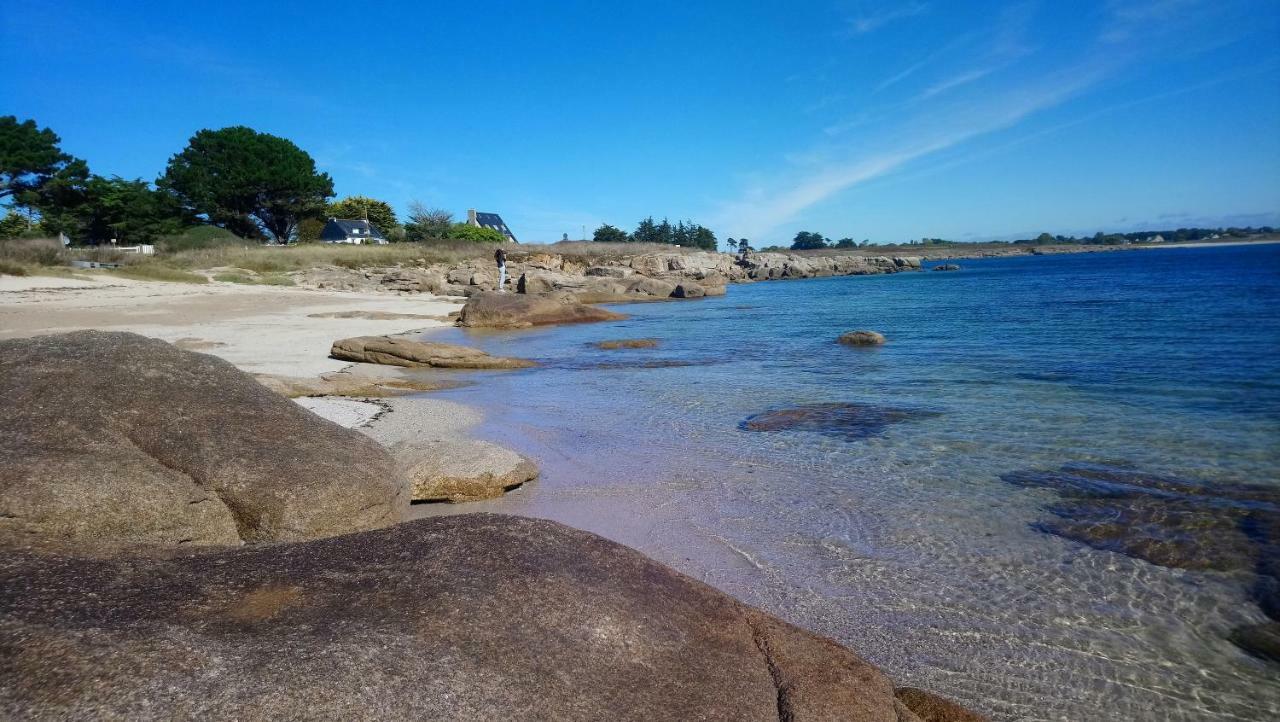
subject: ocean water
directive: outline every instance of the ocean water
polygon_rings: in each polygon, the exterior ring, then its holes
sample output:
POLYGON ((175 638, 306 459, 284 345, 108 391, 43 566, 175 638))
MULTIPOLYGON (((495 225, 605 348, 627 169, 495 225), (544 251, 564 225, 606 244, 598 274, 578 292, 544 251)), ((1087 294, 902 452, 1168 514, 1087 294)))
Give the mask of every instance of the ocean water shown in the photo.
POLYGON ((1002 476, 1088 462, 1215 485, 1280 485, 1280 244, 958 261, 963 270, 734 285, 722 299, 618 306, 626 321, 509 332, 443 331, 431 336, 541 361, 539 369, 477 375, 478 384, 443 395, 486 411, 481 434, 539 459, 543 477, 500 500, 473 505, 416 507, 423 514, 490 510, 556 519, 616 539, 749 602, 846 644, 903 683, 936 690, 1004 719, 1274 719, 1280 716, 1280 666, 1247 655, 1225 638, 1233 627, 1267 621, 1250 592, 1251 573, 1169 568, 1045 532, 1042 523, 1063 499, 1051 489, 1015 486, 1002 476), (803 428, 754 431, 742 422, 761 412, 818 404, 853 404, 853 427, 812 423, 803 428), (833 341, 851 329, 877 329, 890 339, 882 348, 849 348, 833 341), (603 339, 657 338, 658 348, 604 351, 591 345, 603 339))

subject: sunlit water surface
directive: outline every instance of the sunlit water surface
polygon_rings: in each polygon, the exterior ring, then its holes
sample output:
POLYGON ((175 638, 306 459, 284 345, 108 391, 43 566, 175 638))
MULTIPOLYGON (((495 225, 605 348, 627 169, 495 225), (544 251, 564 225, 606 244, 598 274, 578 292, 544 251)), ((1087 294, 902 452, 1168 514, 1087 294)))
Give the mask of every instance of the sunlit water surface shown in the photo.
POLYGON ((539 459, 543 478, 496 502, 422 509, 423 514, 488 510, 552 518, 614 538, 749 602, 852 647, 903 683, 937 690, 1005 719, 1273 719, 1280 715, 1280 667, 1248 656, 1224 638, 1232 626, 1267 621, 1248 594, 1248 575, 1168 569, 1043 533, 1032 527, 1057 497, 1049 490, 1015 488, 1001 474, 1089 460, 1211 482, 1280 484, 1280 245, 964 260, 960 271, 733 285, 726 297, 691 302, 621 305, 627 321, 502 333, 447 331, 431 336, 541 361, 540 369, 481 375, 479 384, 443 395, 486 410, 483 434, 539 459), (739 428, 744 418, 766 410, 824 402, 852 402, 931 412, 858 440, 806 431, 756 432, 739 428), (839 346, 834 338, 850 329, 875 329, 888 335, 889 344, 872 350, 839 346), (593 341, 641 337, 659 339, 657 349, 601 351, 593 341))

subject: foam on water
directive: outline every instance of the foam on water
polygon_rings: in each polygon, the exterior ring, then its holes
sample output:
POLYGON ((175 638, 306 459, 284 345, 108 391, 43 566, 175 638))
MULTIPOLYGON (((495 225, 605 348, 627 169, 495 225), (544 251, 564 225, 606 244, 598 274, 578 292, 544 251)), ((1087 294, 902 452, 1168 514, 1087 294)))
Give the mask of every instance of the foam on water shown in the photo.
POLYGON ((497 354, 539 358, 543 368, 484 376, 480 384, 445 395, 486 409, 482 433, 540 459, 543 479, 501 500, 430 512, 493 510, 552 518, 617 539, 763 608, 847 644, 891 673, 898 682, 938 690, 1006 719, 1268 719, 1280 714, 1280 668, 1249 656, 1225 639, 1230 628, 1266 620, 1250 594, 1248 573, 1170 569, 1044 533, 1035 524, 1059 498, 1050 488, 1018 488, 1001 479, 1012 472, 1091 462, 1212 483, 1280 484, 1280 245, 997 259, 965 262, 963 271, 737 285, 722 299, 620 307, 628 321, 521 332, 449 335, 497 354), (764 411, 825 404, 930 411, 865 434, 815 433, 813 429, 742 430, 743 421, 764 411), (852 328, 882 331, 889 344, 869 349, 838 346, 834 338, 852 328), (597 340, 659 338, 658 349, 593 349, 597 340))

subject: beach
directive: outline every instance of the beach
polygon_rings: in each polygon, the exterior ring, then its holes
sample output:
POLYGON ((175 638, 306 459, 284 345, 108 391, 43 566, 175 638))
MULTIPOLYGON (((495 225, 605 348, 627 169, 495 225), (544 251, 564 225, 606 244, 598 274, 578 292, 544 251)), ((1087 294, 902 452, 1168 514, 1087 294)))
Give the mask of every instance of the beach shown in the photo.
MULTIPOLYGON (((1226 640, 1231 629, 1263 621, 1242 574, 1175 570, 1047 534, 1041 528, 1051 492, 1016 492, 1009 479, 1079 461, 1132 464, 1140 472, 1234 484, 1266 480, 1277 468, 1268 400, 1243 393, 1240 379, 1262 367, 1249 360, 1270 331, 1234 341, 1242 360, 1207 371, 1196 347, 1173 348, 1184 291, 1227 282, 1226 268, 1267 267, 1271 260, 1224 249, 1173 249, 1161 254, 1091 254, 983 259, 950 274, 892 274, 733 286, 726 295, 694 302, 609 306, 629 317, 591 324, 496 331, 453 327, 462 299, 416 293, 52 278, 0 278, 0 336, 12 338, 82 328, 128 330, 220 357, 259 377, 309 378, 337 372, 406 375, 404 370, 329 359, 335 339, 388 334, 478 347, 495 355, 534 359, 536 369, 450 373, 467 386, 393 398, 301 397, 297 403, 390 449, 403 442, 496 444, 537 461, 541 476, 496 498, 460 504, 413 504, 409 520, 491 511, 554 520, 616 540, 778 616, 838 640, 906 683, 937 690, 1000 719, 1087 719, 1109 709, 1134 719, 1262 719, 1280 703, 1261 682, 1270 669, 1226 640), (1155 307, 1169 311, 1158 340, 1166 364, 1190 364, 1197 381, 1173 386, 1177 373, 1124 365, 1136 338, 1125 332, 1153 314, 1149 288, 1125 296, 1107 270, 1118 261, 1128 278, 1168 285, 1168 273, 1182 278, 1155 307), (765 411, 851 400, 880 416, 846 429, 821 420, 808 430, 752 433, 745 420, 765 411), (885 331, 887 345, 863 351, 835 345, 838 333, 858 327, 885 331), (988 293, 1020 300, 994 315, 982 305, 988 293), (1222 408, 1198 411, 1202 399, 1217 398, 1222 408), (1056 297, 1056 305, 1031 308, 1031 299, 1056 297)), ((1216 312, 1224 319, 1260 311, 1226 303, 1216 312)))

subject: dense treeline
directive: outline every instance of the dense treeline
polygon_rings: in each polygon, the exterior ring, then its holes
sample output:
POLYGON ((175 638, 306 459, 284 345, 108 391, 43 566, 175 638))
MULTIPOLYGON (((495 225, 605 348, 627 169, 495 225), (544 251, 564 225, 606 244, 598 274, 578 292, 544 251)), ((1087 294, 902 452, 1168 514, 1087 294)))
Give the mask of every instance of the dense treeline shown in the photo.
POLYGON ((707 250, 716 250, 717 246, 716 236, 710 229, 690 221, 681 221, 672 226, 666 218, 657 223, 651 215, 640 221, 632 233, 628 233, 612 225, 605 224, 596 229, 593 235, 593 241, 598 242, 627 243, 650 243, 692 247, 707 250))
MULTIPOLYGON (((1276 233, 1272 226, 1257 227, 1203 228, 1183 228, 1172 230, 1104 234, 1100 231, 1093 236, 1077 237, 1043 233, 1033 239, 1023 239, 1012 241, 992 241, 988 243, 1007 243, 1017 245, 1118 245, 1137 243, 1184 242, 1230 238, 1245 238, 1276 233)), ((863 248, 873 245, 868 239, 857 243, 849 237, 834 241, 816 232, 800 231, 794 238, 788 250, 812 250, 838 248, 863 248)), ((936 238, 923 238, 896 245, 919 246, 944 246, 967 245, 963 242, 936 238)), ((781 246, 773 245, 762 250, 777 251, 786 250, 781 246)))
POLYGON ((391 241, 463 240, 502 243, 505 239, 498 231, 453 222, 451 213, 412 203, 407 224, 401 224, 389 203, 359 195, 335 201, 332 177, 318 170, 311 156, 291 141, 242 126, 196 132, 183 150, 173 156, 156 181, 94 175, 86 162, 61 151, 58 134, 29 120, 19 122, 15 115, 0 117, 0 200, 10 208, 0 223, 0 238, 62 235, 76 243, 97 244, 113 241, 122 244, 152 243, 204 224, 227 230, 226 237, 280 243, 318 240, 327 217, 367 219, 391 241))

